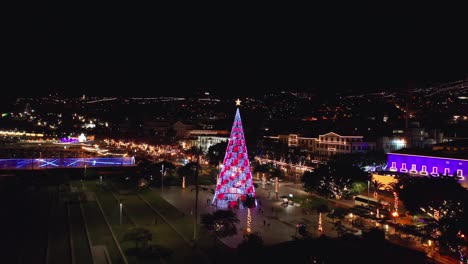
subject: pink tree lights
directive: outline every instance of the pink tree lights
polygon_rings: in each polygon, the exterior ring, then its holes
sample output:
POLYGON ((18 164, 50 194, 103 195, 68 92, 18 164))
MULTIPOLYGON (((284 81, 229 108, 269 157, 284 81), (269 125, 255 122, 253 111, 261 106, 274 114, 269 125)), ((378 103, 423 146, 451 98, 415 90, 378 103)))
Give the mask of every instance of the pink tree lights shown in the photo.
MULTIPOLYGON (((239 109, 237 108, 228 144, 225 155, 222 168, 219 175, 213 201, 214 205, 221 208, 229 208, 239 205, 240 201, 247 196, 255 197, 255 190, 253 185, 252 176, 244 135, 239 109)), ((240 101, 239 100, 235 102, 239 105, 240 101)))

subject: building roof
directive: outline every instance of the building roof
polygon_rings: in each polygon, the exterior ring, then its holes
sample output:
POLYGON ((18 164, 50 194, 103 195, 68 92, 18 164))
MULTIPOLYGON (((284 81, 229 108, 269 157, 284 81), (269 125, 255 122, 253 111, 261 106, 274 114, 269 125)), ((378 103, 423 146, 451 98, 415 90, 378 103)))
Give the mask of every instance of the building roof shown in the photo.
POLYGON ((468 159, 468 152, 466 151, 455 151, 441 150, 437 150, 418 148, 405 148, 393 152, 391 153, 399 154, 418 155, 425 156, 438 157, 447 158, 464 159, 468 159))
POLYGON ((323 137, 327 136, 328 138, 329 136, 338 137, 348 137, 359 138, 363 138, 363 136, 361 135, 340 135, 334 132, 330 132, 322 135, 318 135, 323 137))

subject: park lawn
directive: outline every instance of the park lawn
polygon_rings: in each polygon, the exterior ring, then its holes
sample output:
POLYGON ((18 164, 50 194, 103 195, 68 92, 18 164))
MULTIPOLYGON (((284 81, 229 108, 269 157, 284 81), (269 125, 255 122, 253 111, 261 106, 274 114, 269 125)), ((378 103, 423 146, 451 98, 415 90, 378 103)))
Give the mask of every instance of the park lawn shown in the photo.
POLYGON ((193 252, 188 243, 184 240, 167 224, 145 203, 134 193, 125 192, 126 194, 113 193, 110 189, 102 189, 90 183, 85 186, 90 190, 95 191, 97 196, 100 201, 104 211, 108 217, 112 217, 113 211, 120 209, 115 206, 118 200, 122 201, 123 205, 123 217, 129 220, 132 219, 137 226, 145 228, 151 231, 153 235, 152 243, 157 249, 157 254, 145 257, 137 257, 130 253, 135 247, 135 242, 122 242, 127 230, 135 225, 129 221, 125 221, 122 227, 118 222, 109 220, 123 250, 126 254, 130 263, 152 263, 159 262, 159 255, 168 263, 184 263, 188 259, 199 258, 193 252), (156 217, 157 224, 153 224, 156 217))
MULTIPOLYGON (((125 263, 119 251, 118 247, 113 238, 112 234, 96 201, 87 201, 81 203, 88 228, 92 245, 103 245, 107 247, 107 250, 111 259, 112 263, 125 263)), ((81 192, 83 190, 80 182, 71 182, 71 186, 78 188, 81 192)), ((92 191, 87 184, 85 185, 88 191, 92 191)), ((119 214, 118 210, 116 214, 119 214)))
MULTIPOLYGON (((154 207, 158 209, 178 230, 190 241, 193 237, 193 218, 190 216, 185 216, 181 217, 182 213, 158 194, 150 189, 141 192, 140 195, 154 207)), ((211 260, 219 258, 220 255, 228 258, 235 252, 220 242, 217 243, 216 250, 213 249, 214 239, 200 224, 197 231, 198 237, 197 244, 202 250, 211 260), (220 253, 224 253, 224 256, 220 253)))
POLYGON ((93 201, 89 201, 82 204, 87 223, 88 223, 88 228, 91 238, 93 245, 105 245, 112 261, 112 263, 124 263, 117 246, 108 227, 98 206, 97 202, 93 201))

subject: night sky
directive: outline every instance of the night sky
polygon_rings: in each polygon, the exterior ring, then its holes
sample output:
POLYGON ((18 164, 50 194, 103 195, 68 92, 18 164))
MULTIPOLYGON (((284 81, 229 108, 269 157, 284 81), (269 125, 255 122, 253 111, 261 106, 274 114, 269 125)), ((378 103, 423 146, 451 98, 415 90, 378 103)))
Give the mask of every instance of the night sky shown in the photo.
POLYGON ((143 96, 174 95, 189 95, 196 91, 210 91, 215 94, 234 95, 258 95, 269 91, 292 90, 323 92, 356 91, 382 89, 401 89, 418 87, 438 82, 446 82, 466 78, 468 74, 466 45, 459 21, 428 17, 412 21, 390 16, 357 17, 351 16, 335 20, 331 17, 304 17, 296 18, 292 15, 285 18, 276 14, 266 17, 256 17, 252 14, 248 17, 225 19, 222 14, 214 18, 198 18, 194 20, 162 19, 128 18, 122 16, 90 20, 82 17, 70 21, 52 20, 45 26, 37 29, 32 38, 20 43, 7 71, 6 75, 13 93, 29 88, 39 95, 55 92, 66 94, 122 95, 143 96))

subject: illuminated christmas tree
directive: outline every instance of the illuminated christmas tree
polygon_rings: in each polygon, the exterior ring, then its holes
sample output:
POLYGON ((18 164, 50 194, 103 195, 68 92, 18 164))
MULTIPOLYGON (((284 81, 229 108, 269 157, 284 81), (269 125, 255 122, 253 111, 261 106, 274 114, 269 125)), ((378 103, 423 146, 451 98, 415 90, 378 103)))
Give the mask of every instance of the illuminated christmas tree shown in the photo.
MULTIPOLYGON (((251 171, 242 124, 239 109, 237 108, 234 121, 224 159, 222 169, 220 172, 215 193, 213 200, 214 205, 221 208, 229 208, 238 205, 248 197, 255 197, 255 190, 253 184, 251 171)), ((240 106, 240 101, 238 98, 235 105, 240 106)))

